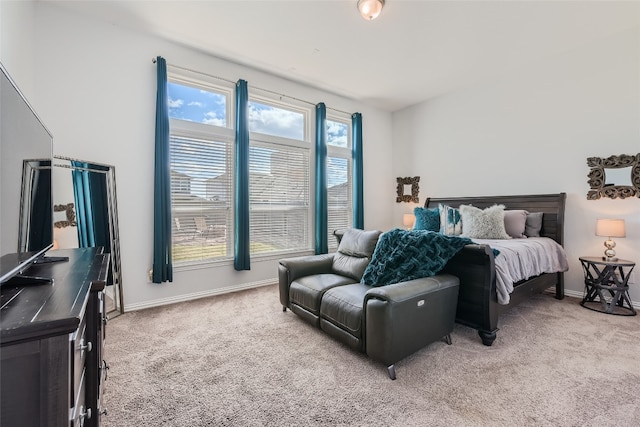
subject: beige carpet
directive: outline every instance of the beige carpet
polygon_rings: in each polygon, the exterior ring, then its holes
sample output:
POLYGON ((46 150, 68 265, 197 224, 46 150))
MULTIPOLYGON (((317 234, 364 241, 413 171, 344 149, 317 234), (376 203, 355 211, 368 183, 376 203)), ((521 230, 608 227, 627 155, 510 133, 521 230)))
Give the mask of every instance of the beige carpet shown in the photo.
POLYGON ((577 299, 556 300, 548 295, 541 295, 503 315, 497 340, 492 347, 483 347, 476 331, 457 324, 452 335, 453 345, 437 342, 396 364, 397 380, 389 380, 385 367, 343 346, 290 312, 281 311, 276 285, 257 289, 125 314, 108 322, 105 356, 110 365, 103 401, 109 413, 101 419, 105 427, 146 426, 601 426, 640 426, 640 316, 624 317, 593 312, 580 306, 577 299))

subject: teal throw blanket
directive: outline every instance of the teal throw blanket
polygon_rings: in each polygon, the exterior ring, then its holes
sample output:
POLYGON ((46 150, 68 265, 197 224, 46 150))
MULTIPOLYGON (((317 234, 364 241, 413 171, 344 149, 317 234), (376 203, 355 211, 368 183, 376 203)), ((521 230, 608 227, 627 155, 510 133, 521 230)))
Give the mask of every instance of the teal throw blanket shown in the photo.
POLYGON ((364 273, 361 282, 368 285, 377 287, 434 275, 441 271, 449 260, 466 245, 473 243, 470 239, 456 236, 444 235, 437 232, 425 230, 405 230, 397 228, 381 234, 371 260, 364 273))

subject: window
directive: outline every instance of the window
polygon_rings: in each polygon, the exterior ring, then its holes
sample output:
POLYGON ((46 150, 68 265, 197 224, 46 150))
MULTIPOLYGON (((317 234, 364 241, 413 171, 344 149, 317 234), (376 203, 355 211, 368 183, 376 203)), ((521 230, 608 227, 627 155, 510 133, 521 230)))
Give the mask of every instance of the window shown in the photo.
POLYGON ((307 129, 309 111, 296 106, 259 98, 251 98, 249 104, 249 120, 250 142, 249 163, 250 183, 249 187, 250 209, 250 254, 269 254, 287 251, 311 250, 310 170, 311 150, 307 129))
POLYGON ((327 153, 328 154, 327 167, 328 236, 328 244, 329 250, 337 249, 337 242, 333 234, 334 230, 352 227, 353 223, 352 192, 352 163, 351 140, 351 122, 339 119, 326 119, 327 153))
POLYGON ((301 141, 305 141, 305 125, 306 115, 302 112, 254 101, 249 101, 249 131, 301 141))
MULTIPOLYGON (((233 83, 225 86, 201 76, 195 77, 182 75, 169 75, 170 156, 173 262, 176 266, 203 263, 233 258, 234 152, 233 83)), ((313 251, 312 173, 314 146, 311 142, 310 119, 314 108, 303 102, 286 102, 268 95, 250 95, 248 107, 249 153, 250 255, 278 255, 289 252, 313 251)), ((329 247, 334 250, 337 246, 332 230, 352 226, 352 165, 350 120, 331 117, 327 122, 327 167, 329 247)))
POLYGON ((234 138, 233 131, 229 127, 231 122, 230 103, 232 88, 217 87, 207 83, 170 77, 168 87, 170 124, 170 153, 173 262, 176 266, 216 259, 231 257, 233 252, 232 201, 232 149, 234 138))

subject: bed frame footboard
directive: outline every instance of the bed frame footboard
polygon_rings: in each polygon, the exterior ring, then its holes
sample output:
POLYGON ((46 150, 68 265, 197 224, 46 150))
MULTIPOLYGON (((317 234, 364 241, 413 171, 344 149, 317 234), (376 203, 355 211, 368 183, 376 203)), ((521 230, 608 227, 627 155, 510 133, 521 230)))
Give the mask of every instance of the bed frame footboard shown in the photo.
POLYGON ((456 317, 456 322, 477 329, 480 336, 485 345, 491 345, 496 337, 498 319, 500 311, 497 302, 495 283, 496 283, 493 251, 488 245, 468 245, 446 264, 444 271, 459 277, 460 284, 456 317))
MULTIPOLYGON (((499 317, 502 312, 528 299, 533 295, 555 286, 555 298, 560 299, 564 298, 564 273, 543 274, 514 284, 514 289, 510 296, 510 304, 502 305, 497 302, 495 268, 493 251, 489 246, 473 244, 467 246, 448 262, 444 271, 460 278, 460 284, 456 318, 456 322, 477 329, 484 345, 490 346, 496 338, 499 317)), ((532 212, 544 212, 543 223, 540 235, 551 238, 563 246, 564 213, 566 196, 565 192, 556 194, 439 198, 427 198, 424 207, 435 208, 441 203, 456 207, 462 204, 471 204, 479 208, 485 208, 497 204, 504 204, 507 209, 522 209, 532 212)))
POLYGON ((468 245, 453 258, 449 262, 443 270, 460 278, 460 286, 456 317, 456 322, 476 329, 483 343, 488 346, 492 345, 497 336, 499 315, 506 310, 551 287, 555 287, 555 297, 559 299, 564 298, 564 277, 562 273, 543 274, 514 284, 514 290, 510 295, 510 303, 505 305, 497 303, 494 257, 492 249, 486 245, 475 245, 468 245))

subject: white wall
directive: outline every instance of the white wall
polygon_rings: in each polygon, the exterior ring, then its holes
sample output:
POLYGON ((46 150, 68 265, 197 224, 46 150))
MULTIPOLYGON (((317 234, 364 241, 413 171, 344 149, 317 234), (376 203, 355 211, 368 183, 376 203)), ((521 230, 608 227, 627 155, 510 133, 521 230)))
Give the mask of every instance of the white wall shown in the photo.
MULTIPOLYGON (((347 111, 358 111, 363 114, 365 201, 365 228, 388 229, 391 223, 393 184, 391 178, 391 115, 347 99, 219 59, 164 41, 79 16, 47 4, 35 3, 35 13, 13 14, 18 21, 11 26, 15 31, 4 30, 5 18, 3 12, 3 42, 2 61, 7 56, 13 62, 15 50, 34 59, 34 82, 33 105, 54 136, 54 154, 116 166, 125 309, 136 309, 241 288, 246 285, 273 283, 277 275, 277 259, 252 260, 252 271, 236 272, 230 262, 211 267, 175 272, 173 283, 151 284, 147 275, 152 265, 153 179, 156 67, 151 60, 158 55, 165 57, 168 63, 206 72, 233 80, 243 78, 256 87, 264 88, 312 102, 325 102, 327 107, 347 111), (15 42, 22 33, 19 28, 33 29, 33 49, 28 45, 17 47, 15 42), (6 37, 14 40, 5 48, 6 37), (389 197, 378 197, 381 192, 389 193, 389 197)), ((16 72, 18 79, 30 72, 21 66, 16 72)))
POLYGON ((28 1, 0 1, 0 61, 7 70, 14 81, 30 103, 35 96, 35 68, 34 64, 35 56, 34 50, 35 26, 35 3, 28 1))
MULTIPOLYGON (((640 263, 640 199, 587 201, 587 157, 640 153, 640 31, 636 29, 590 43, 582 48, 538 62, 514 75, 507 75, 490 82, 443 96, 395 113, 393 117, 394 176, 420 176, 421 202, 427 197, 527 194, 566 192, 565 243, 571 269, 565 276, 567 289, 581 297, 583 289, 583 274, 577 257, 585 255, 599 256, 604 251, 603 238, 594 236, 596 219, 600 217, 621 217, 626 219, 627 238, 616 239, 618 256, 640 263)), ((640 301, 640 271, 637 267, 630 292, 633 301, 640 301)), ((400 227, 402 214, 410 211, 414 205, 397 204, 394 209, 394 221, 400 227)))

